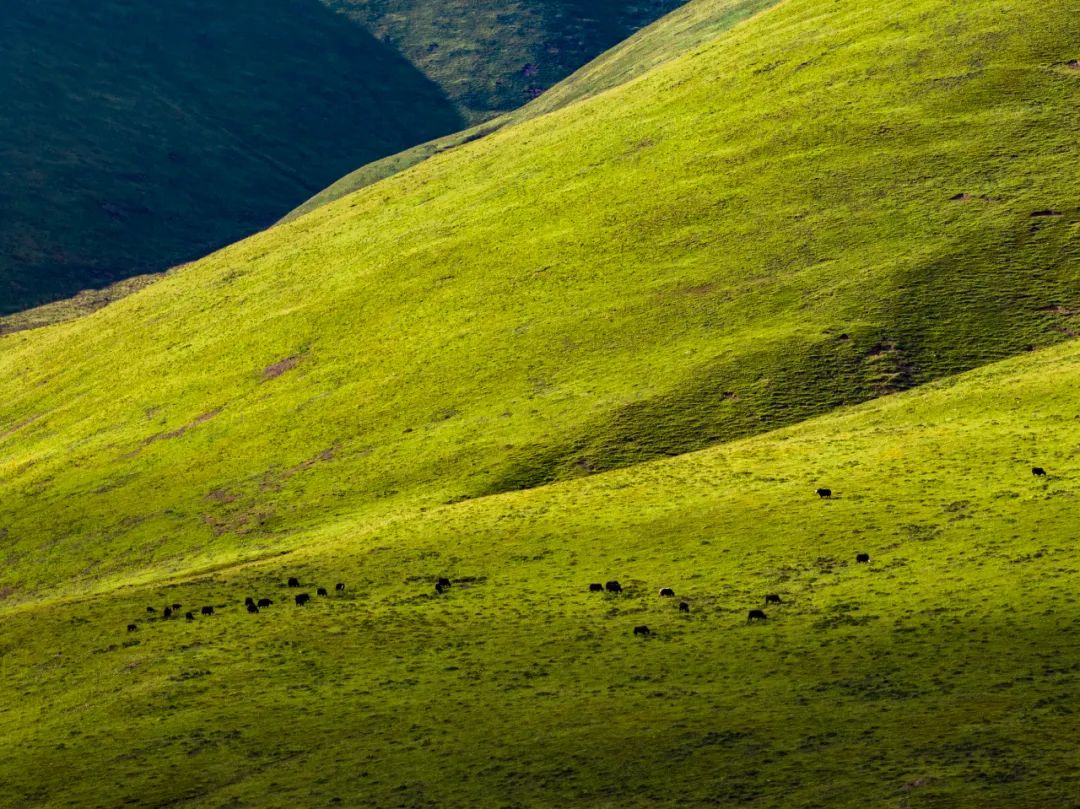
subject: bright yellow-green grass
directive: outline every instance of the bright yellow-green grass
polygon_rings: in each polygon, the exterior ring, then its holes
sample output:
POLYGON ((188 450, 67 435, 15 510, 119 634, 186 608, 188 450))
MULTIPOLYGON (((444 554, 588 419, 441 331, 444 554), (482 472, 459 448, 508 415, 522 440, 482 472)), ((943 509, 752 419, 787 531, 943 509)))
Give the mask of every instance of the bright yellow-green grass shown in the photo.
POLYGON ((291 212, 283 221, 288 221, 365 187, 416 165, 434 155, 487 136, 504 127, 540 116, 623 84, 676 57, 710 40, 756 13, 775 4, 778 0, 696 0, 682 6, 590 62, 525 106, 484 121, 466 130, 438 138, 365 165, 338 180, 291 212))
POLYGON ((7 601, 100 589, 208 565, 261 558, 305 543, 303 531, 346 515, 375 521, 416 509, 631 465, 749 435, 1067 338, 1078 312, 1080 176, 1074 126, 1080 74, 1068 66, 1080 24, 1066 1, 1019 10, 1004 0, 957 4, 936 0, 873 5, 790 0, 692 53, 613 91, 484 139, 226 250, 80 321, 0 338, 0 504, 7 601))
POLYGON ((964 376, 723 447, 558 485, 433 509, 382 523, 345 515, 297 538, 304 546, 288 556, 155 581, 90 597, 34 602, 4 611, 0 628, 0 806, 12 807, 196 806, 200 807, 391 806, 568 807, 716 806, 857 809, 867 806, 1036 809, 1077 805, 1076 691, 1080 684, 1078 489, 1080 481, 1080 345, 1075 341, 964 376), (324 584, 332 594, 295 608, 288 576, 298 576, 306 593, 324 584), (191 611, 212 604, 215 616, 162 620, 161 609, 174 602, 191 611), (782 597, 763 623, 746 623, 770 592, 782 597), (622 596, 586 592, 590 582, 621 581, 622 596), (276 602, 253 616, 242 607, 246 595, 276 602), (441 597, 432 588, 439 575, 456 581, 441 597), (818 485, 833 489, 831 501, 816 497, 818 485), (676 599, 659 598, 659 587, 674 587, 676 599))

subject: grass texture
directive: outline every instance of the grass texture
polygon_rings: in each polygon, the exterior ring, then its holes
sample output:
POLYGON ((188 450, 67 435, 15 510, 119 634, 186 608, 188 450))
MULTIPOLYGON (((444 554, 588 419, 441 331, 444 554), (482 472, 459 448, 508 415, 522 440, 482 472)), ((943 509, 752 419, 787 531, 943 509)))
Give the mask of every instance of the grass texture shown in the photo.
POLYGON ((307 533, 302 549, 273 559, 174 577, 164 566, 151 581, 87 598, 45 599, 3 611, 0 805, 11 806, 508 806, 985 807, 1034 808, 1075 805, 1075 693, 1080 677, 1080 611, 1074 586, 1080 565, 1075 522, 1080 438, 1080 349, 1075 342, 779 431, 667 461, 375 522, 345 517, 307 533), (332 595, 295 608, 286 577, 299 576, 305 593, 325 584, 332 595), (161 619, 162 606, 176 602, 185 610, 214 605, 214 617, 161 619), (746 623, 767 592, 782 596, 765 623, 746 623), (620 580, 622 595, 588 593, 589 582, 620 580), (276 602, 253 616, 241 604, 248 595, 276 602), (439 575, 456 581, 441 597, 432 587, 439 575), (635 638, 631 628, 645 624, 654 634, 635 638), (829 501, 813 493, 822 484, 834 490, 829 501), (676 599, 657 597, 669 585, 676 599))

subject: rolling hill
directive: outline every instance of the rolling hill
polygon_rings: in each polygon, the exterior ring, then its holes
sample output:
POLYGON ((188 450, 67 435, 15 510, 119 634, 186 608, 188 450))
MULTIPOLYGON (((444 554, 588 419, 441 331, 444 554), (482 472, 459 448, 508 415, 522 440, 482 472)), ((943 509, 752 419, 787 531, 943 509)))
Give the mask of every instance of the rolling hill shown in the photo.
POLYGON ((944 3, 929 2, 893 17, 832 9, 802 0, 785 4, 620 88, 493 135, 223 251, 79 321, 0 339, 0 420, 4 427, 0 516, 8 530, 9 584, 20 599, 55 586, 94 588, 130 578, 144 562, 204 565, 241 542, 254 557, 294 544, 299 527, 357 509, 379 514, 531 486, 674 455, 770 429, 1068 338, 1078 303, 1076 147, 1070 125, 1079 75, 1064 65, 1072 24, 1053 3, 1020 29, 990 1, 957 17, 944 3), (936 48, 922 13, 957 31, 951 49, 936 48))
POLYGON ((554 2, 539 0, 491 3, 399 0, 378 3, 270 0, 255 7, 196 0, 135 4, 118 0, 13 0, 6 5, 0 47, 0 314, 7 314, 188 261, 263 228, 349 170, 513 108, 678 3, 671 0, 648 2, 554 2))
POLYGON ((1080 676, 1080 616, 1074 591, 1080 556, 1075 539, 1080 403, 1080 348, 1075 341, 952 380, 723 447, 581 480, 375 521, 344 515, 313 528, 288 556, 173 577, 164 566, 154 581, 89 598, 28 603, 2 612, 0 721, 0 806, 196 805, 201 807, 382 806, 726 806, 852 809, 875 806, 1037 809, 1070 805, 1075 797, 1075 694, 1080 676), (762 626, 745 620, 767 592, 781 595, 762 626), (320 584, 333 594, 297 609, 291 598, 320 584), (589 594, 589 582, 620 579, 623 595, 589 594), (163 604, 197 612, 196 620, 161 619, 163 604), (275 604, 250 616, 243 597, 269 597, 275 604), (431 588, 438 575, 456 582, 442 597, 431 588), (820 501, 813 488, 831 485, 834 499, 820 501), (676 600, 657 598, 660 586, 674 587, 676 600), (1029 474, 1035 463, 1046 466, 1046 480, 1029 474), (286 588, 286 577, 298 576, 304 590, 286 588), (855 552, 869 552, 869 565, 854 564, 855 552), (653 633, 642 640, 631 631, 642 624, 653 633))
POLYGON ((1073 65, 1080 21, 1065 0, 1018 10, 1007 0, 866 4, 787 0, 732 28, 710 13, 731 7, 701 0, 686 9, 714 33, 671 59, 656 58, 673 30, 662 24, 637 38, 641 74, 463 145, 216 253, 76 321, 0 336, 0 691, 0 806, 459 806, 1040 807, 1069 805, 1075 793, 1072 695, 1078 679, 1075 516, 1080 391, 1080 150, 1072 134, 1080 77, 1073 65), (768 592, 782 597, 762 624, 746 621, 768 592), (589 583, 621 580, 623 595, 588 593, 589 583), (245 596, 275 602, 249 615, 245 596), (175 603, 193 619, 161 617, 175 603))

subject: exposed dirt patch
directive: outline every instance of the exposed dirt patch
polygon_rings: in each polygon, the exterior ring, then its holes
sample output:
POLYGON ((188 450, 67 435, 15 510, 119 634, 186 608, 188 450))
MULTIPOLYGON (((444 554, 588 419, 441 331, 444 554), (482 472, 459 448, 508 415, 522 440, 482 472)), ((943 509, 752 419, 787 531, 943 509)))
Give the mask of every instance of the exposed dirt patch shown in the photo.
POLYGON ((207 500, 226 504, 235 502, 240 499, 240 495, 225 489, 219 489, 209 493, 206 497, 207 500))
POLYGON ((22 429, 28 426, 41 417, 39 416, 32 416, 1 432, 0 433, 0 442, 22 429))
POLYGON ((1061 212, 1050 209, 1045 209, 1030 213, 1031 218, 1058 217, 1065 215, 1061 212))
POLYGON ((280 489, 282 485, 292 477, 319 464, 332 461, 341 446, 336 445, 332 447, 322 451, 316 455, 293 466, 276 475, 268 472, 260 487, 261 491, 271 491, 280 489))
POLYGON ((218 408, 199 416, 191 422, 173 431, 154 435, 144 440, 144 445, 149 445, 164 440, 179 438, 197 426, 206 422, 212 419, 222 412, 222 408, 218 408))
POLYGON ((1048 305, 1050 306, 1041 307, 1038 311, 1061 315, 1071 317, 1076 316, 1080 314, 1080 310, 1072 310, 1060 305, 1048 305))
POLYGON ((0 601, 2 601, 10 598, 14 595, 16 591, 13 586, 5 586, 0 588, 0 601))
POLYGON ((265 382, 281 376, 297 367, 302 358, 302 355, 293 355, 268 366, 263 370, 262 379, 265 382))

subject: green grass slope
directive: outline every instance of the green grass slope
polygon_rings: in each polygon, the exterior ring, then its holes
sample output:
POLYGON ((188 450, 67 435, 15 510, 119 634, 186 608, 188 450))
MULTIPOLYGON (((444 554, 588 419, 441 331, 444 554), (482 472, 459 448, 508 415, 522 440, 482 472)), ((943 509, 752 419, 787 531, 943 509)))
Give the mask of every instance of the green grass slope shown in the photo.
POLYGON ((625 83, 713 38, 754 14, 774 5, 777 0, 693 0, 598 57, 524 106, 459 132, 435 139, 363 166, 339 179, 288 214, 283 221, 289 221, 340 198, 416 165, 432 156, 488 136, 504 127, 548 113, 625 83))
POLYGON ((1065 3, 1047 3, 1018 17, 1003 0, 984 0, 961 9, 939 0, 868 9, 809 0, 791 0, 693 53, 607 94, 502 132, 208 258, 94 314, 69 324, 0 337, 0 519, 8 601, 105 588, 173 571, 267 556, 304 544, 306 528, 362 511, 373 522, 419 508, 613 469, 761 432, 1066 338, 1076 328, 1080 175, 1072 124, 1080 74, 1065 65, 1080 25, 1065 3))
POLYGON ((559 485, 447 506, 380 524, 344 516, 305 536, 303 549, 283 558, 171 578, 95 596, 6 608, 0 621, 0 805, 16 807, 200 806, 273 808, 298 806, 718 806, 853 809, 869 806, 1036 809, 1076 805, 1076 691, 1080 683, 1080 546, 1076 543, 1080 432, 1080 344, 1074 341, 968 375, 717 449, 559 485), (296 575, 309 593, 322 583, 334 594, 294 608, 285 578, 296 575), (211 618, 162 620, 161 607, 215 605, 211 618), (763 625, 745 622, 767 592, 782 596, 763 625), (626 587, 622 596, 586 593, 588 583, 616 578, 626 587), (276 601, 255 616, 242 608, 248 595, 276 601), (438 597, 431 584, 445 574, 457 583, 438 597), (834 499, 818 500, 814 488, 830 485, 834 499), (645 640, 631 634, 642 623, 655 633, 645 640), (675 588, 676 600, 658 598, 662 585, 675 588), (854 564, 857 551, 871 554, 870 565, 854 564))

